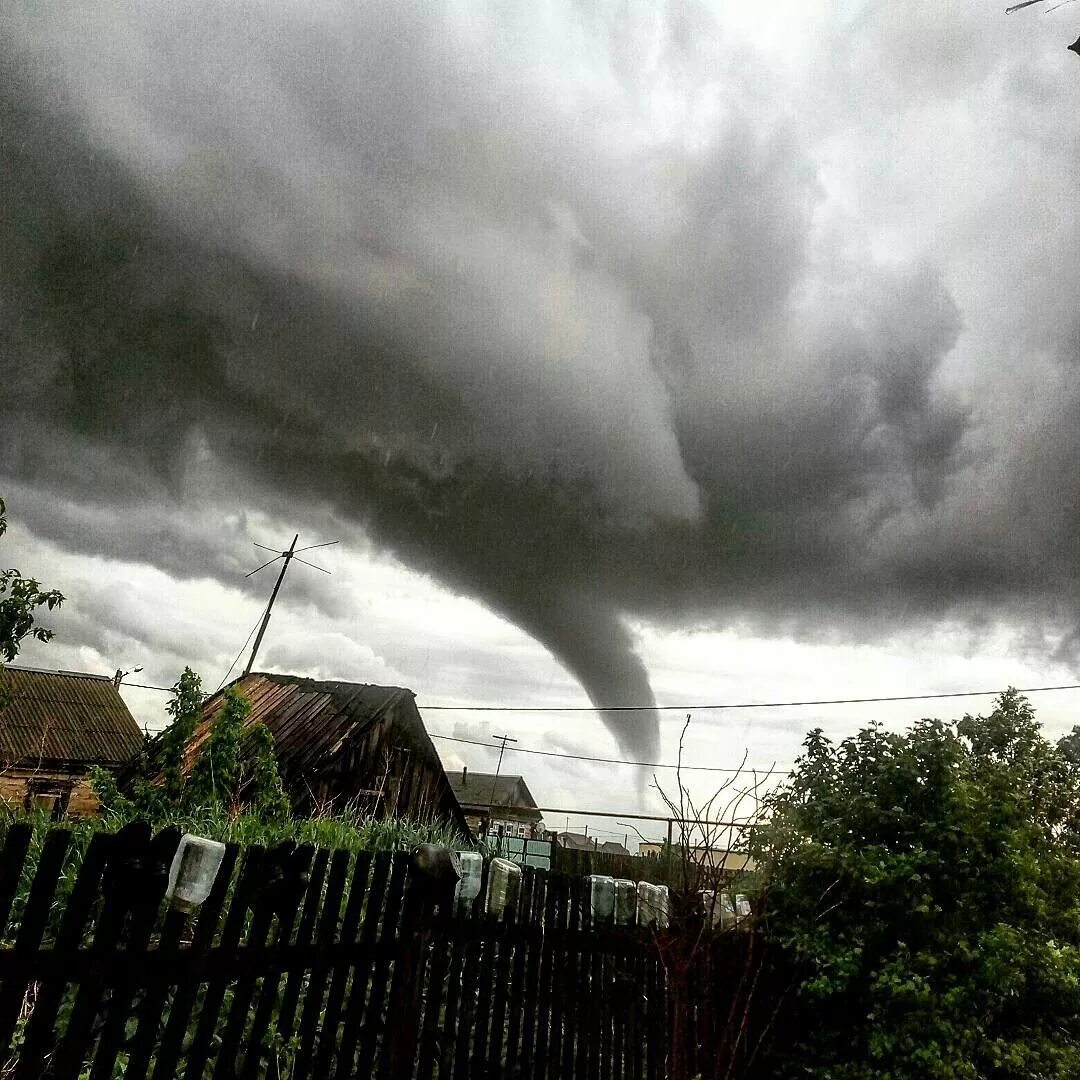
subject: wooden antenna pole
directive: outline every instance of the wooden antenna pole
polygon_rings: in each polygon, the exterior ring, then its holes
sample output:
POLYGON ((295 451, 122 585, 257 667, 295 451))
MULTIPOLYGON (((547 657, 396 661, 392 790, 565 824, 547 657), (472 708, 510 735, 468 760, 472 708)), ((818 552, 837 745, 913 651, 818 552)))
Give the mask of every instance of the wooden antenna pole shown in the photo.
POLYGON ((288 551, 282 552, 283 564, 270 597, 268 605, 255 640, 251 654, 244 672, 245 676, 249 674, 252 668, 269 622, 272 608, 291 560, 294 556, 299 534, 296 534, 288 551))

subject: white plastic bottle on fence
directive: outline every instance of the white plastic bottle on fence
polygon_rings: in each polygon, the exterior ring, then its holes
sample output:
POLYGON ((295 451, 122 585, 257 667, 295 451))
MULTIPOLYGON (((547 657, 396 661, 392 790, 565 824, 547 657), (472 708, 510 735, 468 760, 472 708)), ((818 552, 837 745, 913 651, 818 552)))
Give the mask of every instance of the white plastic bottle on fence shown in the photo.
POLYGON ((614 914, 614 921, 617 926, 630 926, 635 924, 636 920, 637 898, 637 886, 635 882, 624 879, 615 879, 614 884, 615 895, 614 914))
POLYGON ((637 904, 637 921, 639 926, 666 929, 669 924, 669 891, 667 885, 656 885, 645 881, 637 882, 636 896, 637 904))
POLYGON ((176 850, 170 867, 166 896, 173 907, 185 911, 192 911, 207 900, 223 860, 226 847, 223 843, 184 833, 176 850))
POLYGON ((489 915, 500 917, 512 906, 516 899, 520 885, 521 875, 521 867, 513 862, 499 858, 492 858, 488 867, 488 883, 485 908, 489 915))
POLYGON ((471 851, 458 851, 461 876, 455 888, 455 909, 459 914, 468 911, 480 893, 483 870, 483 859, 479 853, 471 851))
POLYGON ((615 909, 615 880, 612 876, 598 875, 591 875, 586 878, 589 884, 590 908, 590 920, 593 925, 608 923, 613 920, 615 909))

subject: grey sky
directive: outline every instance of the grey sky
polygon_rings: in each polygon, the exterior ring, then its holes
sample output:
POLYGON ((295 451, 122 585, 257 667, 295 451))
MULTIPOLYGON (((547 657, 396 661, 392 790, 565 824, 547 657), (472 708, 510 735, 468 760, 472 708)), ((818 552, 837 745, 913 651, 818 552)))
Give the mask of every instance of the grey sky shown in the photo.
MULTIPOLYGON (((21 522, 26 564, 43 542, 117 566, 153 567, 172 583, 216 582, 258 607, 266 582, 239 583, 256 521, 344 538, 350 559, 408 567, 501 615, 548 649, 598 703, 650 702, 640 631, 694 628, 853 643, 913 642, 946 626, 985 636, 1008 628, 1018 654, 1074 667, 1077 657, 1079 432, 1076 204, 1080 78, 1067 16, 1008 18, 984 4, 780 5, 751 19, 741 5, 168 4, 8 3, 0 17, 1 216, 0 482, 21 522)), ((349 589, 312 573, 289 582, 296 615, 352 668, 372 644, 349 589)), ((140 620, 105 586, 84 597, 69 631, 109 656, 126 619, 140 649, 180 660, 175 609, 140 620)), ((471 648, 426 623, 401 633, 373 665, 415 682, 425 633, 446 663, 471 648)), ((649 715, 610 723, 622 751, 655 757, 661 731, 649 715)), ((532 658, 509 666, 506 689, 529 694, 532 658)), ((280 647, 280 663, 310 666, 313 650, 280 647)))

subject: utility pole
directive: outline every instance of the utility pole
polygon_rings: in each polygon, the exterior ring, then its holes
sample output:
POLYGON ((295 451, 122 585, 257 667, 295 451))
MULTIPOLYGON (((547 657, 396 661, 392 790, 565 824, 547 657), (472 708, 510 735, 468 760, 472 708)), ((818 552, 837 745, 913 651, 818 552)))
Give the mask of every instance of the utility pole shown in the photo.
POLYGON ((289 549, 281 554, 283 562, 279 575, 275 584, 254 643, 253 648, 244 672, 245 677, 250 673, 270 619, 271 611, 290 563, 295 554, 295 550, 298 539, 298 534, 296 534, 289 549))
MULTIPOLYGON (((261 622, 244 674, 248 675, 251 671, 270 619, 271 612, 290 563, 293 559, 313 568, 329 574, 331 572, 300 558, 296 545, 299 537, 296 533, 288 550, 280 552, 274 558, 244 576, 249 577, 281 558, 283 563, 261 622)), ((322 544, 313 545, 299 549, 300 552, 339 543, 335 540, 322 544)), ((273 550, 256 542, 255 546, 268 550, 273 550)))
POLYGON ((507 742, 517 742, 517 738, 512 738, 506 735, 492 736, 495 741, 501 741, 500 751, 495 776, 493 782, 490 803, 494 804, 496 785, 500 774, 503 758, 506 748, 507 742))

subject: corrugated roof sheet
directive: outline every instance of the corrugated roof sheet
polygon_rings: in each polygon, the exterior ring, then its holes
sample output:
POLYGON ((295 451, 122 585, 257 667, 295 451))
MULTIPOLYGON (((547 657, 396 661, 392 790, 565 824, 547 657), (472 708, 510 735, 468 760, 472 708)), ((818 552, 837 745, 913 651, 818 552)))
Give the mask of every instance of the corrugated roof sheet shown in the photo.
POLYGON ((6 765, 87 764, 119 765, 133 757, 143 745, 144 735, 109 677, 78 673, 40 670, 8 666, 0 672, 0 692, 11 700, 0 711, 0 762, 6 765))
MULTIPOLYGON (((433 773, 446 778, 442 763, 425 727, 410 689, 335 681, 319 681, 293 676, 254 672, 231 683, 251 702, 252 710, 247 724, 263 723, 273 735, 282 778, 287 788, 300 787, 332 765, 345 745, 353 742, 385 717, 391 722, 393 743, 410 751, 418 760, 426 763, 433 773)), ((224 689, 207 700, 202 709, 202 720, 191 745, 193 751, 209 733, 210 722, 220 708, 224 689)), ((461 815, 449 782, 445 786, 446 803, 456 819, 461 815)))

